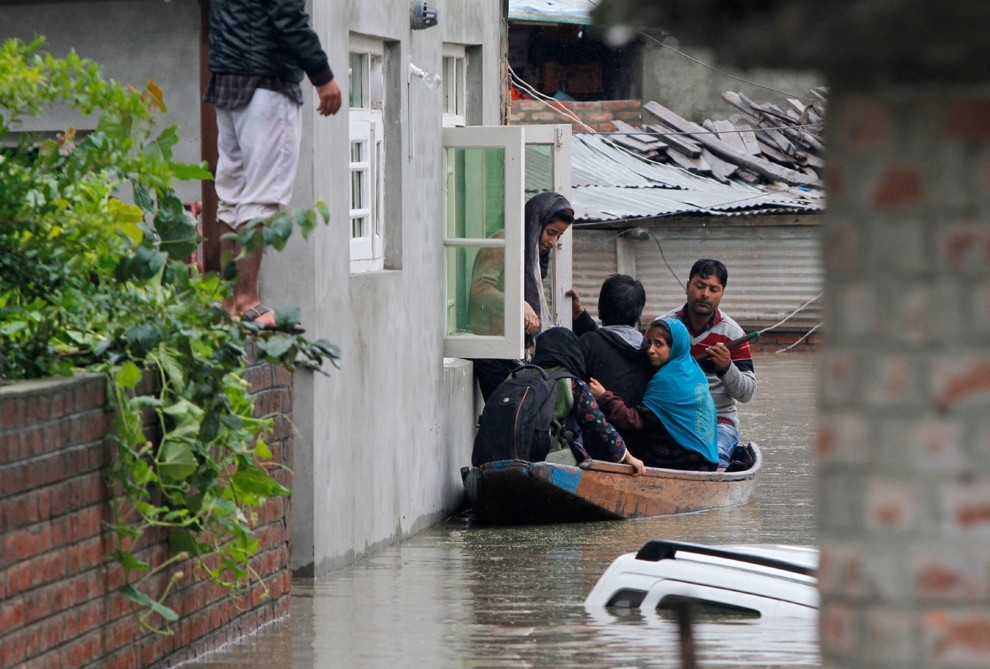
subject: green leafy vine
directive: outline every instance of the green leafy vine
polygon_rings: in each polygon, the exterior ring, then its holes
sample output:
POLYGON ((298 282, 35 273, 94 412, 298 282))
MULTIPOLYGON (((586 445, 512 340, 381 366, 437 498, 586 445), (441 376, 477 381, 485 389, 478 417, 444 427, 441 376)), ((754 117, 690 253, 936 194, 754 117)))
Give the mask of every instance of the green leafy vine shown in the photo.
MULTIPOLYGON (((337 364, 341 352, 330 342, 265 330, 251 323, 235 321, 219 304, 231 292, 230 274, 202 273, 187 261, 199 241, 194 222, 171 187, 173 179, 211 179, 205 164, 185 164, 172 160, 179 133, 174 126, 155 133, 155 116, 166 110, 162 93, 152 81, 141 92, 103 78, 97 65, 72 53, 60 60, 44 52, 41 38, 28 45, 12 39, 0 48, 0 378, 5 381, 70 374, 81 369, 106 373, 113 402, 116 452, 109 476, 114 490, 112 530, 116 545, 108 557, 122 567, 126 581, 117 591, 131 602, 142 626, 167 634, 178 615, 165 603, 186 560, 192 557, 208 577, 236 594, 261 581, 249 563, 259 544, 253 534, 254 509, 271 497, 288 493, 270 474, 271 451, 264 438, 272 432, 275 416, 257 417, 245 377, 246 351, 252 344, 259 358, 292 370, 301 364, 323 372, 324 363, 337 364), (65 105, 96 121, 89 133, 67 128, 53 136, 21 131, 25 117, 42 115, 54 105, 65 105), (172 553, 159 565, 142 560, 143 538, 151 530, 168 532, 172 553)), ((306 238, 330 213, 321 202, 313 209, 302 209, 251 222, 233 235, 245 253, 267 246, 280 251, 296 228, 306 238)), ((277 323, 292 325, 300 319, 299 308, 289 304, 276 310, 277 323)))

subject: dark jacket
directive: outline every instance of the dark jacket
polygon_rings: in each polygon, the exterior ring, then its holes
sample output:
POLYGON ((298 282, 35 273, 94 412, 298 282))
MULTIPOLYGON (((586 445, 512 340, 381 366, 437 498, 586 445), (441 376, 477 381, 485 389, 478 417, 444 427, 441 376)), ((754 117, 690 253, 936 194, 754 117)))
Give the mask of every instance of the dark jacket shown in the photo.
MULTIPOLYGON (((583 312, 580 318, 574 322, 574 332, 581 334, 580 343, 589 377, 595 378, 609 391, 631 406, 636 406, 642 403, 643 394, 655 370, 650 363, 646 352, 648 348, 645 339, 639 348, 635 348, 616 333, 606 328, 599 329, 587 312, 583 312)), ((633 455, 642 458, 648 451, 647 440, 644 433, 619 427, 619 431, 633 455)))
POLYGON ((299 83, 304 71, 314 86, 320 86, 334 78, 326 55, 315 32, 310 26, 309 17, 305 11, 304 0, 208 0, 210 9, 209 54, 209 70, 214 73, 266 76, 299 83))

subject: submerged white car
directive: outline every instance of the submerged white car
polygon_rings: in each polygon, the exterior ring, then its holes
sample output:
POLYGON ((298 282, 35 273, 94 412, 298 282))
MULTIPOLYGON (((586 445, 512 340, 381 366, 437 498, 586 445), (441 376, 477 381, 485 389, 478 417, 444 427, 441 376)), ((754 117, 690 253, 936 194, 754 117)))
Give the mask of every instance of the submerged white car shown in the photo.
POLYGON ((722 618, 817 618, 819 605, 817 583, 818 549, 806 546, 761 544, 713 546, 670 541, 650 541, 638 552, 619 556, 606 570, 585 600, 585 608, 614 607, 661 613, 672 610, 686 601, 694 605, 695 615, 703 619, 722 618))

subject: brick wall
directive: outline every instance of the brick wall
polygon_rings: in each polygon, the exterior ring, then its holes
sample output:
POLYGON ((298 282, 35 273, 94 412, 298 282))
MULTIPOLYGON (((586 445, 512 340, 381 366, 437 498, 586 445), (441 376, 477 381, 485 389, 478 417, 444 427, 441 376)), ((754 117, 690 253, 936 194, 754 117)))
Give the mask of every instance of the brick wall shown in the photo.
MULTIPOLYGON (((112 421, 106 405, 106 381, 101 375, 85 375, 0 386, 0 654, 0 668, 101 667, 117 669, 170 665, 206 652, 288 614, 291 574, 289 568, 289 499, 274 498, 258 511, 256 535, 261 545, 252 563, 270 590, 266 600, 259 585, 237 602, 219 587, 202 580, 191 560, 181 566, 184 575, 166 601, 181 617, 170 637, 149 633, 138 626, 125 600, 114 591, 123 582, 121 568, 106 559, 112 538, 102 525, 110 518, 107 471, 114 448, 107 436, 112 421)), ((268 439, 276 463, 292 464, 292 433, 289 421, 292 401, 292 375, 268 364, 251 364, 246 373, 256 400, 256 415, 284 411, 268 439)), ((138 558, 158 565, 169 555, 165 533, 151 533, 144 538, 138 558)), ((272 473, 283 486, 291 486, 291 473, 278 467, 272 473)))
MULTIPOLYGON (((580 118, 583 123, 597 131, 612 131, 616 129, 613 120, 619 120, 638 127, 642 120, 641 100, 612 100, 577 102, 566 102, 556 101, 549 103, 533 100, 513 100, 510 109, 510 125, 570 123, 571 119, 560 112, 552 109, 548 105, 566 109, 570 113, 580 118)), ((576 123, 572 123, 575 132, 587 131, 585 127, 576 123)))
POLYGON ((990 476, 986 467, 990 452, 990 191, 990 99, 984 86, 879 85, 867 91, 849 91, 835 84, 829 99, 828 211, 825 216, 827 339, 822 359, 820 432, 817 444, 818 512, 822 553, 820 570, 822 659, 824 667, 990 667, 990 476))

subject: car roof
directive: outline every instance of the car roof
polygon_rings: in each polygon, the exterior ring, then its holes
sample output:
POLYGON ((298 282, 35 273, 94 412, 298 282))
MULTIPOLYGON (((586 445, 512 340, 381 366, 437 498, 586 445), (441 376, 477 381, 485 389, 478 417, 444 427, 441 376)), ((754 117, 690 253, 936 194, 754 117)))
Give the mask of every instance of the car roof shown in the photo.
POLYGON ((817 609, 819 598, 817 588, 818 551, 815 547, 765 544, 742 544, 715 546, 667 541, 650 541, 637 553, 628 553, 617 558, 601 577, 586 600, 588 606, 606 606, 619 592, 643 592, 642 606, 654 605, 667 594, 690 596, 690 592, 705 593, 704 598, 727 601, 755 597, 817 609))

